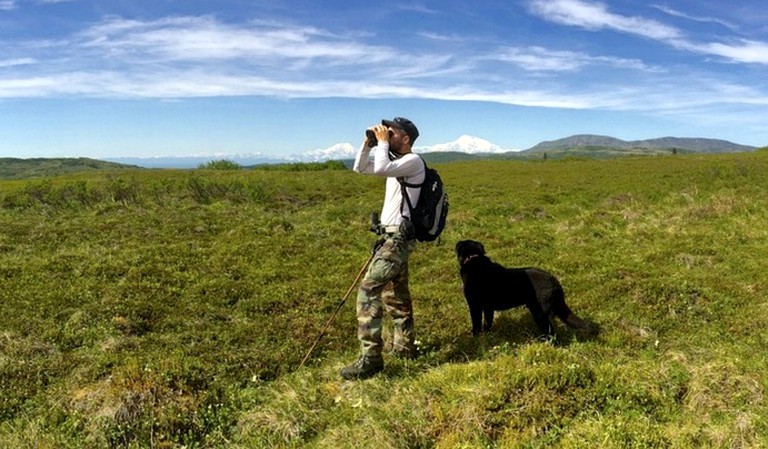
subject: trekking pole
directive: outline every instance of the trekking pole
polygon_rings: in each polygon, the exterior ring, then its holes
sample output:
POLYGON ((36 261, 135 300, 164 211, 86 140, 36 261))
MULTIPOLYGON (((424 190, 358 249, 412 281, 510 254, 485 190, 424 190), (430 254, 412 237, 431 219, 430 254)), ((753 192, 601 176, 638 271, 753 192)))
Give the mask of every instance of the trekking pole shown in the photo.
POLYGON ((306 354, 299 367, 301 369, 320 340, 341 308, 344 304, 353 290, 359 280, 372 260, 376 252, 374 251, 363 266, 352 284, 344 296, 342 300, 338 305, 318 336, 314 343, 306 354))

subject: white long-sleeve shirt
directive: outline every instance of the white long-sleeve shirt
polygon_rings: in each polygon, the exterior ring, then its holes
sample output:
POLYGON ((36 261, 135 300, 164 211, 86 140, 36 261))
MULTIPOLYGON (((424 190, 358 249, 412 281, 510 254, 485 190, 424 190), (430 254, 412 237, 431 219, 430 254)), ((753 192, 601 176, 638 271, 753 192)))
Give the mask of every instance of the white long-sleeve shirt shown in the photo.
MULTIPOLYGON (((381 141, 374 149, 374 160, 370 161, 370 154, 371 148, 363 144, 357 155, 353 168, 355 172, 387 177, 384 201, 380 216, 381 224, 385 226, 399 226, 404 217, 410 216, 407 204, 402 204, 403 200, 400 184, 396 178, 402 177, 407 184, 421 184, 425 176, 425 165, 419 156, 413 153, 408 153, 397 159, 389 160, 389 142, 381 141)), ((420 187, 413 188, 407 187, 407 192, 412 205, 416 205, 421 189, 420 187)))

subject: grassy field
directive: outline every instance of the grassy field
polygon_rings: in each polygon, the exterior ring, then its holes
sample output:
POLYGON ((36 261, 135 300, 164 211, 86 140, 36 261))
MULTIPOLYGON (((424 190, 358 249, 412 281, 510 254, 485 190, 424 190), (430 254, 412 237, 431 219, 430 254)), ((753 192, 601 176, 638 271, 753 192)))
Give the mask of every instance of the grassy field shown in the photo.
POLYGON ((420 358, 412 361, 385 358, 386 370, 369 381, 343 382, 337 371, 358 356, 353 293, 303 369, 298 365, 366 260, 374 236, 367 231, 370 212, 380 209, 384 181, 346 171, 175 170, 101 172, 0 184, 0 447, 27 448, 304 448, 539 448, 768 448, 766 349, 768 309, 765 256, 768 252, 768 151, 727 155, 685 155, 604 160, 472 161, 437 165, 450 195, 451 210, 442 245, 422 244, 410 261, 420 358), (491 258, 508 266, 540 266, 559 276, 573 310, 603 327, 598 338, 584 338, 560 326, 557 345, 535 340, 536 328, 524 308, 500 314, 493 333, 473 338, 452 249, 457 239, 482 240, 491 258))

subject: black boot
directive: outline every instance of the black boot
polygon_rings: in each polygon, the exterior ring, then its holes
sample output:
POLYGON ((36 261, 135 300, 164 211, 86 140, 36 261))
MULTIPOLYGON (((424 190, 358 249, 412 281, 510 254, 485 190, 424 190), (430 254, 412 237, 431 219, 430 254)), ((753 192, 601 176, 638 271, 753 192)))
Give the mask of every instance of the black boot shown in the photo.
POLYGON ((381 356, 364 356, 366 355, 360 357, 357 361, 342 369, 340 373, 345 380, 366 379, 371 377, 383 370, 384 366, 383 359, 381 356))

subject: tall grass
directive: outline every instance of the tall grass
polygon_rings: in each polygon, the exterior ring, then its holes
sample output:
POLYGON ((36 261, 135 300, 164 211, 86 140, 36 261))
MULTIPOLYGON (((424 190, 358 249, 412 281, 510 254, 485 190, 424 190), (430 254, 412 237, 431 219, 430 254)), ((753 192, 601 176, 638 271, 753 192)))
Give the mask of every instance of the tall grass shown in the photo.
POLYGON ((384 373, 364 382, 342 382, 337 371, 356 357, 354 297, 344 307, 302 371, 297 366, 367 258, 373 235, 367 231, 369 214, 380 207, 383 181, 345 171, 299 172, 248 170, 143 171, 80 175, 0 185, 0 447, 445 447, 767 447, 764 323, 768 314, 763 256, 768 251, 767 206, 768 153, 638 158, 602 161, 466 162, 438 165, 449 191, 451 210, 443 245, 422 245, 412 258, 412 287, 421 357, 411 362, 387 357, 384 373), (502 313, 493 333, 473 338, 452 250, 455 241, 466 238, 482 240, 492 258, 508 266, 541 266, 560 277, 573 310, 601 324, 601 336, 589 339, 560 328, 555 346, 535 340, 536 328, 524 309, 502 313))

